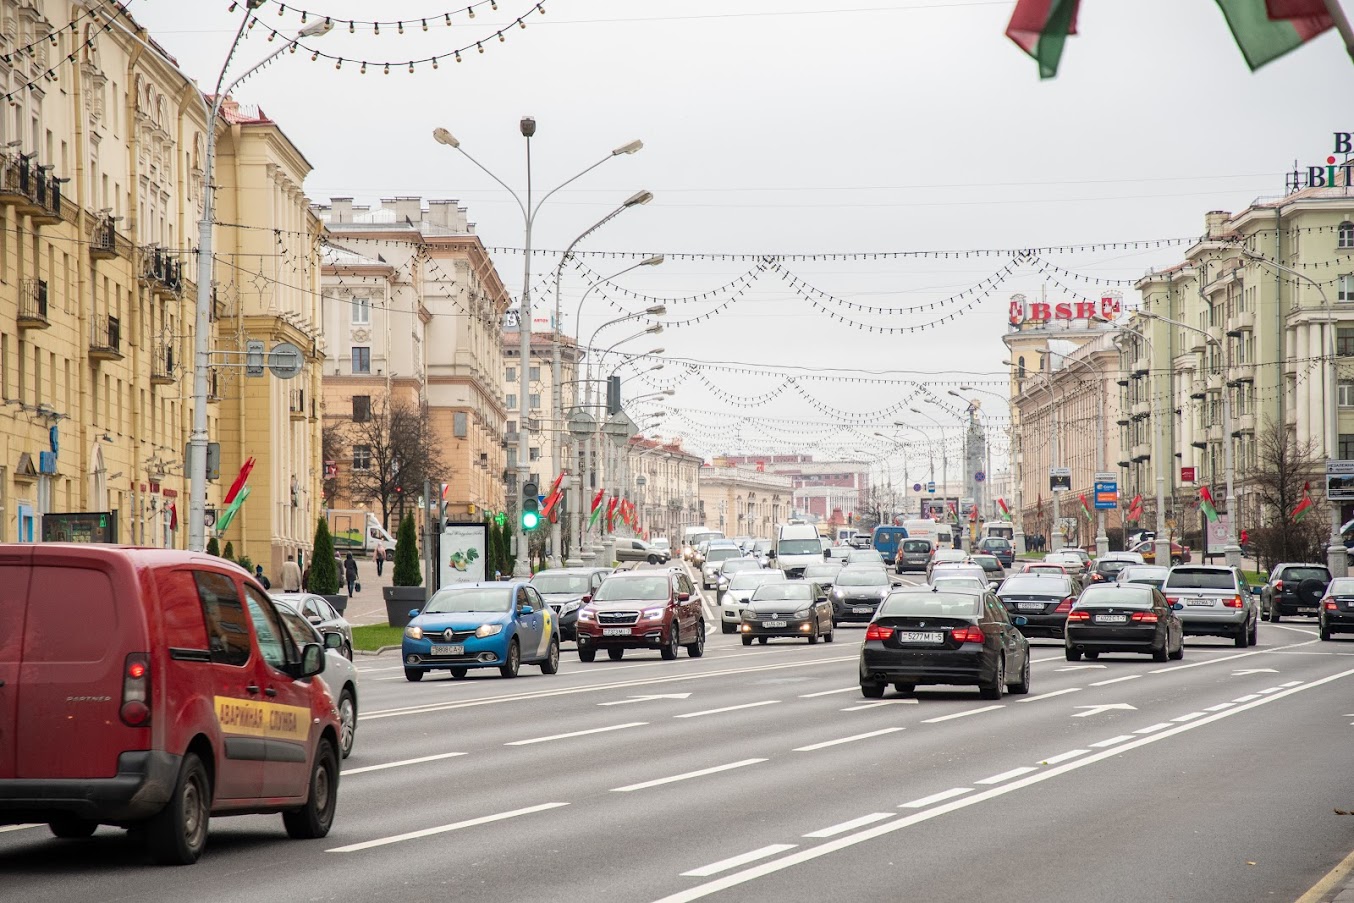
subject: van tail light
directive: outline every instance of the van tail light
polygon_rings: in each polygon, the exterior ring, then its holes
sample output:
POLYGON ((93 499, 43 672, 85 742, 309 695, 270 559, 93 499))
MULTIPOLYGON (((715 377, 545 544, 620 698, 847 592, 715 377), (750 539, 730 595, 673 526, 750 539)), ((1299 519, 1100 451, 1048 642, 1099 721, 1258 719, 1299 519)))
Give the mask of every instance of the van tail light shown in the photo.
POLYGON ((1223 599, 1223 604, 1225 607, 1238 609, 1243 607, 1243 601, 1240 595, 1229 598, 1223 599))
POLYGON ((865 636, 866 641, 876 640, 883 641, 892 637, 894 633, 894 628, 881 626, 875 623, 871 623, 867 628, 865 636))
POLYGON ((149 655, 145 653, 131 653, 125 658, 120 716, 124 723, 133 727, 147 727, 151 721, 150 702, 150 668, 149 655))
POLYGON ((1338 609, 1338 606, 1335 600, 1331 599, 1325 600, 1324 606, 1326 610, 1333 611, 1338 609))
POLYGON ((981 628, 971 625, 952 629, 952 636, 956 643, 983 643, 985 640, 985 636, 981 628))
POLYGON ((1070 622, 1088 622, 1090 619, 1090 615, 1088 611, 1084 610, 1074 610, 1069 612, 1067 620, 1070 622))
POLYGON ((1058 605, 1054 613, 1070 613, 1075 602, 1075 597, 1066 597, 1058 605))
POLYGON ((1131 620, 1135 622, 1146 623, 1158 623, 1158 615, 1154 612, 1136 612, 1131 615, 1131 620))

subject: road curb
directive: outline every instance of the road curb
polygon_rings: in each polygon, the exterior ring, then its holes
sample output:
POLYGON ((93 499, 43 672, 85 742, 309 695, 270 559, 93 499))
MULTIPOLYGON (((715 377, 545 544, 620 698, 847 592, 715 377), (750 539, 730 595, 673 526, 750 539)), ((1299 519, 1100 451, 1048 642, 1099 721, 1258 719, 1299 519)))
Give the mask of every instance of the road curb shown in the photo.
POLYGON ((1346 897, 1346 891, 1351 889, 1352 885, 1346 883, 1354 871, 1354 851, 1350 854, 1298 899, 1295 903, 1324 903, 1346 897))
POLYGON ((354 655, 373 656, 378 656, 386 652, 393 651, 400 651, 401 646, 388 645, 380 647, 374 651, 354 649, 354 655))

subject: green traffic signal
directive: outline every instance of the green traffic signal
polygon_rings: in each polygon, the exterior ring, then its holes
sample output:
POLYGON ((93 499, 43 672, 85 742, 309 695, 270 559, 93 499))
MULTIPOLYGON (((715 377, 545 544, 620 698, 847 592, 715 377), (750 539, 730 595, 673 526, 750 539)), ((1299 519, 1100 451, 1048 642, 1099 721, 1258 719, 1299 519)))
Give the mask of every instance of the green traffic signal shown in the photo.
POLYGON ((524 531, 534 530, 538 526, 540 519, 539 514, 534 511, 523 511, 521 518, 521 525, 524 531))
POLYGON ((522 486, 522 497, 520 523, 522 531, 531 531, 537 528, 540 522, 538 488, 534 482, 528 481, 522 486))

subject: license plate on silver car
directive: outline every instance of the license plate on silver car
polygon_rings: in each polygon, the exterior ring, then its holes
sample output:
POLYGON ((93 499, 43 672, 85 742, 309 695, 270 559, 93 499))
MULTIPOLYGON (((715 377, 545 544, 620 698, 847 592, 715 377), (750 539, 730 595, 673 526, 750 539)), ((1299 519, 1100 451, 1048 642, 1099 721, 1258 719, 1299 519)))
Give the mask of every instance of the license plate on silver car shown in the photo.
POLYGON ((609 627, 607 628, 603 628, 602 632, 604 636, 628 636, 632 633, 629 627, 609 627))
POLYGON ((432 644, 430 654, 435 655, 464 655, 464 645, 442 645, 432 644))
POLYGON ((783 628, 787 626, 787 622, 783 620, 771 620, 767 621, 762 621, 762 628, 783 628))
POLYGON ((1202 607, 1213 607, 1213 600, 1209 598, 1204 598, 1190 598, 1185 600, 1187 606, 1202 607))
POLYGON ((937 644, 943 642, 943 634, 940 632, 929 632, 903 631, 899 633, 899 641, 906 643, 932 643, 937 644))

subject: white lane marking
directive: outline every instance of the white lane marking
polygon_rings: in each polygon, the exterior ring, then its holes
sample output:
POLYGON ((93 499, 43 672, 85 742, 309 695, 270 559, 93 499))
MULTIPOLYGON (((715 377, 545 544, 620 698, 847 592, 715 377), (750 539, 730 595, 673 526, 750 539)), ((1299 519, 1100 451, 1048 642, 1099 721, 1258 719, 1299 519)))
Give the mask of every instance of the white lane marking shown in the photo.
POLYGON ((1071 717, 1083 718, 1103 713, 1107 711, 1123 710, 1125 711, 1136 710, 1136 707, 1129 704, 1119 703, 1108 704, 1085 706, 1076 706, 1075 708, 1086 710, 1074 713, 1071 717))
POLYGON ((1055 697, 1079 691, 1083 688, 1075 687, 1050 692, 1034 696, 1029 696, 1018 701, 1022 703, 1027 703, 1055 697))
POLYGON ((801 752, 806 752, 879 736, 903 730, 903 727, 891 727, 883 729, 818 743, 796 748, 792 751, 801 752))
POLYGON ((823 829, 803 835, 803 837, 820 839, 832 837, 845 832, 892 817, 894 813, 888 812, 881 812, 864 816, 823 829))
POLYGON ((1259 673, 1279 673, 1276 669, 1268 668, 1258 668, 1256 669, 1238 669, 1233 671, 1233 676, 1246 676, 1259 673))
POLYGON ((753 708, 780 703, 780 700, 768 700, 757 702, 724 707, 676 715, 672 717, 680 719, 700 717, 708 715, 753 708))
POLYGON ((943 722, 1004 708, 1006 706, 998 704, 960 712, 925 720, 922 723, 930 724, 943 722))
POLYGON ((972 788, 957 787, 902 804, 898 808, 905 808, 918 809, 968 793, 972 792, 972 788))
POLYGON ((1289 688, 1300 685, 1304 681, 1298 680, 1293 681, 1289 681, 1281 685, 1285 688, 1289 688))
POLYGON ((1148 734, 1168 728, 1173 726, 1168 722, 1161 722, 1136 730, 1132 733, 1139 734, 1148 734))
POLYGON ((1221 711, 1235 706, 1235 703, 1229 702, 1225 702, 1213 706, 1207 707, 1204 711, 1213 712, 1221 711))
POLYGON ((1084 758, 1033 774, 1009 784, 993 788, 920 812, 898 818, 797 852, 662 898, 656 903, 688 903, 797 865, 802 864, 950 813, 991 800, 1052 779, 1124 753, 1212 723, 1295 693, 1299 693, 1354 674, 1354 670, 1349 670, 1285 691, 1283 695, 1267 697, 1244 707, 1211 715, 1206 719, 1172 727, 1167 733, 1135 739, 1119 748, 1106 749, 1084 758))
POLYGON ((1045 658, 1031 660, 1032 664, 1037 663, 1046 663, 1052 661, 1065 661, 1065 655, 1058 655, 1045 658))
POLYGON ((994 785, 1038 770, 1033 767, 1026 766, 1013 769, 975 782, 980 785, 994 785))
POLYGON ((774 844, 714 863, 706 866, 681 873, 685 877, 707 877, 795 848, 796 844, 774 844))
POLYGON ((1101 664, 1087 664, 1085 665, 1076 665, 1054 669, 1057 672, 1067 672, 1091 669, 1106 669, 1108 666, 1101 664))
POLYGON ((358 774, 423 763, 468 755, 463 752, 451 752, 392 762, 343 770, 340 775, 344 777, 358 774))
POLYGON ((373 848, 495 822, 567 806, 567 802, 552 802, 426 829, 330 849, 325 852, 342 853, 357 852, 373 848))
POLYGON ((1089 685, 1096 687, 1108 685, 1130 680, 1137 679, 1144 675, 1139 674, 1133 674, 1125 676, 1092 683, 1089 685))
POLYGON ((800 695, 799 698, 817 698, 823 696, 846 692, 859 691, 859 685, 854 686, 800 695))
POLYGON ((1041 765, 1054 765, 1088 753, 1091 750, 1083 749, 1077 749, 1048 758, 1038 763, 1041 765))
POLYGON ((1122 742, 1135 739, 1132 735, 1119 735, 1115 737, 1089 744, 1092 748, 1102 748, 1115 745, 1122 742))
POLYGON ((1253 693, 1234 699, 1233 702, 1238 703, 1245 703, 1261 698, 1261 695, 1257 693, 1253 693))
POLYGON ((611 792, 631 792, 717 773, 739 768, 768 761, 764 758, 752 758, 731 763, 676 775, 611 789, 611 792))
POLYGON ((534 738, 505 743, 504 746, 523 746, 582 736, 609 732, 647 725, 649 722, 633 722, 604 727, 534 738))
POLYGON ((905 704, 918 704, 917 699, 893 699, 866 703, 844 708, 840 711, 855 711, 883 706, 905 704))
POLYGON ((1303 633, 1310 635, 1316 635, 1315 631, 1297 627, 1281 625, 1268 625, 1268 626, 1291 631, 1303 633))
POLYGON ((629 704, 660 699, 685 699, 690 697, 692 693, 681 693, 679 694, 657 694, 651 695, 631 696, 622 700, 615 700, 596 704, 599 706, 604 707, 629 704))
POLYGON ((1180 716, 1171 719, 1172 722, 1180 723, 1189 721, 1206 716, 1206 711, 1196 711, 1180 716))
POLYGON ((1266 695, 1275 693, 1285 688, 1281 686, 1276 686, 1256 691, 1262 695, 1266 695))
POLYGON ((1261 654, 1267 654, 1314 644, 1320 640, 1313 640, 1301 643, 1261 650, 1224 656, 1218 658, 1199 661, 1188 664, 1171 666, 1164 668, 1152 670, 1151 674, 1165 673, 1226 662, 1261 654))
POLYGON ((23 830, 33 828, 40 827, 42 824, 34 823, 29 824, 21 824, 5 826, 0 827, 0 833, 23 830))

